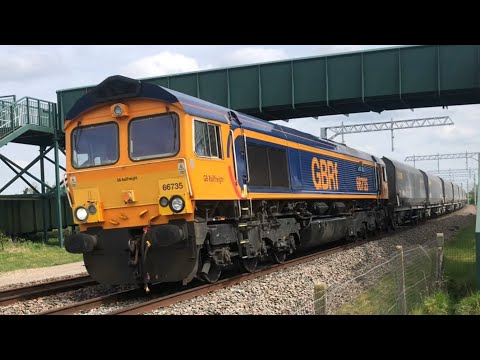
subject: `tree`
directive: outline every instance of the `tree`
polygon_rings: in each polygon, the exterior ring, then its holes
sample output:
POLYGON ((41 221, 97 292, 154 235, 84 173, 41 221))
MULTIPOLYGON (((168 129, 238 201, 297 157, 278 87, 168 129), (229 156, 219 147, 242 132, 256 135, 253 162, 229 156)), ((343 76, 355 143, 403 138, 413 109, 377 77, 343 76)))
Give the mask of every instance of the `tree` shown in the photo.
POLYGON ((32 189, 32 187, 28 187, 28 186, 24 188, 23 193, 24 194, 33 194, 37 192, 35 190, 39 191, 38 187, 39 188, 38 184, 34 184, 33 187, 32 189))

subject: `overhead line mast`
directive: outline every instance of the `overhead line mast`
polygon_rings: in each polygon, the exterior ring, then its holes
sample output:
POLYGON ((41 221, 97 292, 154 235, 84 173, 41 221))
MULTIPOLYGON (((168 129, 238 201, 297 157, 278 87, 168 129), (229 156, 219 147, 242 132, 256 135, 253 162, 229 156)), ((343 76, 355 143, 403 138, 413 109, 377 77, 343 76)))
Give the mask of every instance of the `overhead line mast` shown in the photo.
POLYGON ((347 134, 382 131, 391 131, 392 151, 394 151, 394 130, 439 126, 454 125, 454 123, 449 116, 444 116, 440 117, 434 117, 403 120, 392 120, 385 122, 380 122, 344 125, 342 121, 342 126, 337 126, 321 128, 321 138, 333 140, 337 135, 342 135, 342 143, 344 143, 344 135, 347 134), (327 134, 327 130, 334 132, 333 136, 328 138, 327 134))

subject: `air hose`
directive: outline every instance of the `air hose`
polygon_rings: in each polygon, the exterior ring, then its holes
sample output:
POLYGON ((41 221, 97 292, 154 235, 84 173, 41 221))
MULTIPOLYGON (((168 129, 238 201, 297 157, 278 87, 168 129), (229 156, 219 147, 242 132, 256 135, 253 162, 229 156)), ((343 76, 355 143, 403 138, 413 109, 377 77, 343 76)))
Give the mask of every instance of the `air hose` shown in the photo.
POLYGON ((146 271, 146 262, 148 251, 151 246, 151 242, 148 240, 146 240, 149 228, 145 227, 143 232, 141 244, 142 252, 142 271, 144 279, 144 288, 147 294, 150 290, 148 286, 148 282, 150 281, 150 277, 148 273, 146 271))

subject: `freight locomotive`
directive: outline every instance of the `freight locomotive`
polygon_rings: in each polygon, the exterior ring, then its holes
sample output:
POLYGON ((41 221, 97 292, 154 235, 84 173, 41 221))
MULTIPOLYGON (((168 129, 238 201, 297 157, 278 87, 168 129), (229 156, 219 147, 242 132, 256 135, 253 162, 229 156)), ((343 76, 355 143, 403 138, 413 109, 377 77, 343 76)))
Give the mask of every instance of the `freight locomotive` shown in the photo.
POLYGON ((216 282, 224 269, 236 266, 253 273, 259 261, 268 258, 280 264, 296 250, 312 248, 335 240, 364 238, 377 231, 393 229, 398 225, 417 222, 461 207, 466 203, 465 194, 458 185, 385 157, 380 158, 343 145, 249 116, 151 83, 112 75, 74 103, 67 114, 65 124, 67 169, 66 176, 67 192, 80 232, 66 239, 66 251, 82 254, 89 274, 99 283, 148 285, 153 283, 182 281, 184 285, 196 277, 208 282, 216 282))

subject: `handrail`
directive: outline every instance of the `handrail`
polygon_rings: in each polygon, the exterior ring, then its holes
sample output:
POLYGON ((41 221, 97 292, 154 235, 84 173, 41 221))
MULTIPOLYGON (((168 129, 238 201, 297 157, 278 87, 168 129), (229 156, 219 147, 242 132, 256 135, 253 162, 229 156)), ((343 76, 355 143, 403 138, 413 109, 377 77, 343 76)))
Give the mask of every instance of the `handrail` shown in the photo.
MULTIPOLYGON (((20 127, 30 124, 48 128, 53 128, 55 125, 55 103, 30 97, 23 97, 16 102, 11 102, 0 100, 1 107, 0 108, 0 139, 10 134, 20 127)), ((14 96, 7 97, 14 100, 14 96)))

